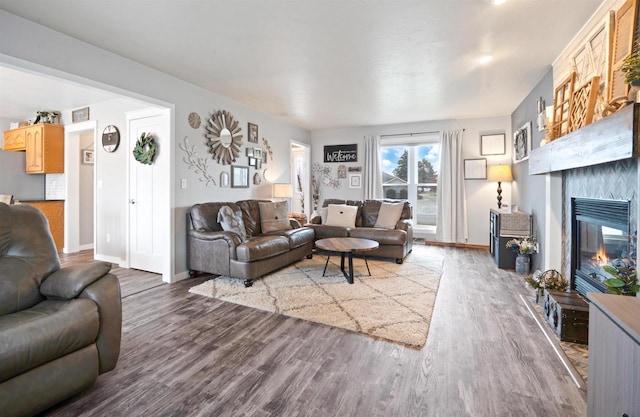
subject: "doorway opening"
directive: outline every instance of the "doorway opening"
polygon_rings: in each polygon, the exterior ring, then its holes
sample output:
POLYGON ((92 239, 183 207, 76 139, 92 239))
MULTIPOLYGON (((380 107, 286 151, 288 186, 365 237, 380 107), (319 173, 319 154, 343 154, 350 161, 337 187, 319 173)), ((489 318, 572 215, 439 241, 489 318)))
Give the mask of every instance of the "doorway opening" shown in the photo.
POLYGON ((306 214, 308 219, 312 211, 310 195, 310 145, 294 141, 291 141, 290 155, 291 157, 291 184, 293 184, 293 195, 291 203, 291 211, 293 212, 306 214))

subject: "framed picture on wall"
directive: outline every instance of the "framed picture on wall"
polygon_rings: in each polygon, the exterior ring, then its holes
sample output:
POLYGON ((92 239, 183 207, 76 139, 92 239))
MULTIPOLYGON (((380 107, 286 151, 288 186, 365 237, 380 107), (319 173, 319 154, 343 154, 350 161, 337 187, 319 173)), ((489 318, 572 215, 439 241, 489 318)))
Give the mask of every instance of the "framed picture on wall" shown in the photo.
POLYGON ((465 179, 487 179, 487 158, 481 158, 479 159, 464 159, 464 171, 465 179))
POLYGON ((532 149, 531 144, 532 140, 531 135, 532 122, 527 122, 519 129, 514 132, 513 148, 513 157, 514 163, 518 163, 528 159, 531 149, 532 149))
POLYGON ((487 135, 481 135, 480 140, 480 152, 482 156, 489 155, 504 155, 506 152, 506 134, 489 134, 487 135))
POLYGON ((249 167, 245 166, 231 166, 231 188, 249 188, 249 167))
POLYGON ((349 184, 350 188, 361 188, 362 186, 362 175, 360 174, 350 174, 349 177, 349 184))
POLYGON ((258 125, 252 123, 248 123, 248 142, 254 143, 258 143, 258 136, 259 138, 258 131, 258 125))
POLYGON ((83 149, 85 150, 82 150, 82 164, 90 164, 90 165, 94 164, 94 150, 87 149, 83 149))

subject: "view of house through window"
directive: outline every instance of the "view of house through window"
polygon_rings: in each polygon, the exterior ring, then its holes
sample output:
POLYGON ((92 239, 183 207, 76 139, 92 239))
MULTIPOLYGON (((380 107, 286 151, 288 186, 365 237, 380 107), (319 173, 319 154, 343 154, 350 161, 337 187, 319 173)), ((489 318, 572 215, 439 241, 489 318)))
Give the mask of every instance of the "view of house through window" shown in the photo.
POLYGON ((390 140, 383 140, 381 149, 383 172, 383 190, 385 198, 408 199, 414 208, 414 227, 418 229, 422 228, 429 229, 437 224, 436 207, 437 183, 439 168, 439 146, 437 134, 418 138, 412 136, 410 143, 400 141, 396 139, 390 140))

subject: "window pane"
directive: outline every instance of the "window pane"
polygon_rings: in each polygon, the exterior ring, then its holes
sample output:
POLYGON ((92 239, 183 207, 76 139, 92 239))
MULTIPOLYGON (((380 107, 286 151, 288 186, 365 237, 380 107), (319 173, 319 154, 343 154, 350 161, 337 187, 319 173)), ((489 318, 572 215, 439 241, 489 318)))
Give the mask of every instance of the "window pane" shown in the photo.
POLYGON ((430 144, 420 145, 416 147, 417 175, 417 200, 415 213, 416 213, 415 223, 418 225, 427 225, 436 226, 436 209, 437 183, 439 167, 439 144, 435 143, 430 144))
POLYGON ((435 226, 437 222, 436 212, 437 183, 439 167, 439 144, 434 141, 414 144, 385 146, 381 148, 383 171, 383 189, 385 198, 400 199, 407 199, 414 205, 414 226, 435 226))

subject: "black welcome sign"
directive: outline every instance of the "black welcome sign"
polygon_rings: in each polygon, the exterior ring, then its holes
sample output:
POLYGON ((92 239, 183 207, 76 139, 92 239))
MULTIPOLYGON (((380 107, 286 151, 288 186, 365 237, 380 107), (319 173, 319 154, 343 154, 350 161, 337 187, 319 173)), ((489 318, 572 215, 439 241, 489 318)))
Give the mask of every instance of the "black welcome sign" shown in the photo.
POLYGON ((357 162, 357 144, 352 144, 348 145, 332 145, 324 146, 324 163, 341 162, 357 162))

